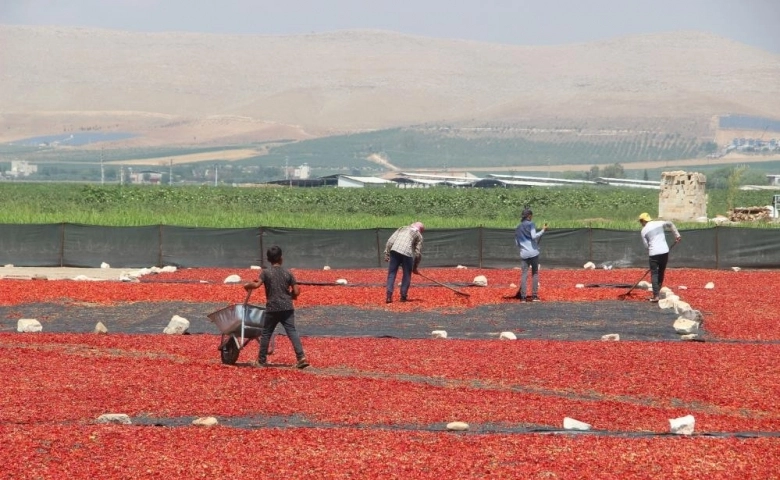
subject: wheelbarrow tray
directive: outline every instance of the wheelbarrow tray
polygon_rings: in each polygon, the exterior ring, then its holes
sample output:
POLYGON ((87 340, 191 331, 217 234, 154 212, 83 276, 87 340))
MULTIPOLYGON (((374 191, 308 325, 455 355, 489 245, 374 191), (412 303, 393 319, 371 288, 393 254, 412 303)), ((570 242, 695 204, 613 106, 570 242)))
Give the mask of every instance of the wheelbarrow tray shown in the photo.
POLYGON ((261 329, 263 326, 265 307, 249 304, 233 304, 211 313, 206 316, 215 324, 222 334, 231 334, 240 331, 243 319, 245 328, 247 327, 261 329))

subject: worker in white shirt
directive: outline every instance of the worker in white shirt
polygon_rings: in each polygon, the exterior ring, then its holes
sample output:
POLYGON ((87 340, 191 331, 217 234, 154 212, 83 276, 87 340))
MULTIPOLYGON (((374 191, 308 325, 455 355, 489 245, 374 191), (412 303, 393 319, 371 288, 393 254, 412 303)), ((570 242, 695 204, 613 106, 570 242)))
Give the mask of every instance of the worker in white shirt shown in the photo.
POLYGON ((681 237, 675 225, 671 221, 655 220, 654 222, 648 213, 642 213, 639 217, 639 221, 642 225, 641 236, 643 242, 648 251, 652 285, 652 296, 649 300, 654 303, 659 301, 660 290, 663 285, 665 271, 667 266, 670 249, 666 241, 665 232, 667 229, 672 231, 674 235, 676 244, 681 241, 681 237))

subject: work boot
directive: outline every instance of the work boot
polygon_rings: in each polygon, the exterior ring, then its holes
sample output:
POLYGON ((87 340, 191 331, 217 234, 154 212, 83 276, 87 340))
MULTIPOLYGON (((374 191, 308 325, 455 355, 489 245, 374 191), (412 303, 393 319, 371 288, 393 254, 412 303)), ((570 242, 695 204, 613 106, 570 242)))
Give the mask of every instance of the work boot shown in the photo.
POLYGON ((392 296, 387 296, 386 299, 386 303, 392 303, 393 299, 392 301, 392 296))
POLYGON ((401 296, 400 299, 401 302, 407 302, 407 297, 405 296, 401 296))

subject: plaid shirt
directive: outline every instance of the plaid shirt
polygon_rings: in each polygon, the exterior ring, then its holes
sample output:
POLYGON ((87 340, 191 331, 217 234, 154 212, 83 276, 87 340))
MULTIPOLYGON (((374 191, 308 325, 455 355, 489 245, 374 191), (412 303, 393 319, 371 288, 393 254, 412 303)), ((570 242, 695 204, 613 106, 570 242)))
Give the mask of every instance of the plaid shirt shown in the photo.
POLYGON ((416 262, 420 261, 423 241, 422 233, 408 226, 404 226, 397 229, 388 240, 385 249, 384 254, 389 255, 390 251, 395 251, 405 256, 414 257, 416 262))

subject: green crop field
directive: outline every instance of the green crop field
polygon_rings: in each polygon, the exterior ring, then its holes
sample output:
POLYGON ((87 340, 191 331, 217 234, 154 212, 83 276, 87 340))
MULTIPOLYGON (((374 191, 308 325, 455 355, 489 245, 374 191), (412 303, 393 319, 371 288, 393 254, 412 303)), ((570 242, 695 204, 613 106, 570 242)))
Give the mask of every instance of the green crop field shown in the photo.
MULTIPOLYGON (((548 222, 552 228, 593 226, 603 228, 636 229, 636 216, 643 211, 657 214, 658 190, 593 187, 511 189, 459 189, 447 188, 413 189, 275 188, 133 186, 112 185, 0 183, 0 224, 35 224, 63 222, 113 226, 168 225, 211 227, 239 227, 264 226, 329 229, 391 228, 420 219, 430 228, 461 228, 481 226, 499 228, 515 228, 522 207, 529 205, 535 210, 537 222, 548 222)), ((737 205, 747 206, 768 205, 772 196, 762 191, 738 191, 735 200, 737 205)), ((708 215, 726 214, 727 190, 714 190, 709 193, 708 215)), ((690 224, 690 228, 703 228, 703 224, 690 224)))

